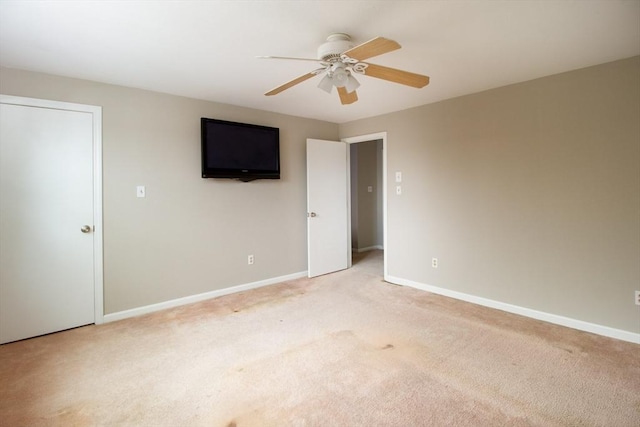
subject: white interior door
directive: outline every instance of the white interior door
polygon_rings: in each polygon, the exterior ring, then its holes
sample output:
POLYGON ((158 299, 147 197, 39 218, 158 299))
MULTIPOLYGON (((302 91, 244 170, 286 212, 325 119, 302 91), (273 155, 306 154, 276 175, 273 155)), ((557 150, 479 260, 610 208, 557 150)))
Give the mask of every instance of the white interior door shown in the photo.
POLYGON ((92 323, 95 319, 94 242, 94 172, 93 168, 94 132, 93 113, 1 103, 0 109, 0 344, 92 323))
POLYGON ((308 277, 313 277, 348 268, 350 252, 348 202, 348 158, 347 144, 343 142, 307 139, 307 199, 308 263, 308 277))

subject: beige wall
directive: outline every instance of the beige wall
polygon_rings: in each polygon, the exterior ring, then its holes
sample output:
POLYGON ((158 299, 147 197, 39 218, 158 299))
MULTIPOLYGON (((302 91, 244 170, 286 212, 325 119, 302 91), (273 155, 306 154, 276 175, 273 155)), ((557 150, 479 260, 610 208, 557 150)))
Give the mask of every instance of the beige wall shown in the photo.
POLYGON ((306 187, 305 138, 338 139, 338 126, 334 124, 134 89, 9 69, 0 69, 0 93, 103 106, 104 272, 105 315, 111 313, 228 287, 306 271, 306 187), (200 174, 200 117, 208 117, 280 127, 282 180, 245 183, 229 180, 201 179, 200 174), (146 185, 146 199, 136 198, 135 185, 146 185), (255 254, 255 265, 247 266, 247 254, 255 254))
POLYGON ((388 190, 388 272, 392 276, 628 331, 640 333, 640 313, 633 303, 633 291, 640 287, 640 57, 628 59, 342 125, 79 80, 0 68, 0 93, 98 105, 103 107, 105 314, 306 270, 305 138, 333 139, 387 131, 388 188, 393 188, 394 171, 403 171, 402 197, 388 190), (283 180, 247 183, 200 179, 199 120, 203 116, 281 127, 283 180), (135 198, 135 185, 147 185, 147 199, 135 198), (249 252, 257 258, 253 268, 245 264, 249 252), (439 269, 429 267, 430 257, 439 257, 439 269))
POLYGON ((340 125, 340 138, 388 131, 388 182, 391 187, 395 170, 403 173, 403 195, 388 192, 388 275, 489 299, 636 333, 640 332, 640 310, 633 302, 633 291, 640 288, 640 56, 629 59, 513 85, 395 113, 340 125), (428 264, 432 257, 439 257, 439 269, 434 269, 428 264))

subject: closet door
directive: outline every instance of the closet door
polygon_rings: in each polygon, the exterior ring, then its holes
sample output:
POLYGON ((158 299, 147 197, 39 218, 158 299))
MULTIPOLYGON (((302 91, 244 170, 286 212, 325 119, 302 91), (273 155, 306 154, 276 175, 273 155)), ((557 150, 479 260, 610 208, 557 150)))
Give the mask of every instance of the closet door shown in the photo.
POLYGON ((94 113, 7 103, 2 102, 0 110, 0 344, 89 324, 95 322, 95 282, 94 243, 96 222, 94 216, 94 113))

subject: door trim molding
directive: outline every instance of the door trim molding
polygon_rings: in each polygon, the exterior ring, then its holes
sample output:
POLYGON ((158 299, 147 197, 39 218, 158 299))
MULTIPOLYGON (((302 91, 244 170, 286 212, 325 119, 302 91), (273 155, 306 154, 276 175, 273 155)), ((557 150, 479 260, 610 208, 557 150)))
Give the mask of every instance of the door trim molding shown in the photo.
MULTIPOLYGON (((341 138, 341 141, 350 144, 378 140, 382 140, 382 153, 383 157, 382 172, 382 183, 383 189, 382 193, 383 201, 383 247, 388 249, 387 232, 387 182, 387 131, 370 134, 341 138)), ((348 226, 348 231, 349 241, 351 241, 351 205, 350 182, 347 187, 349 192, 347 197, 348 203, 348 213, 349 217, 348 226)), ((383 255, 383 278, 387 281, 388 273, 388 252, 385 248, 383 255)), ((349 181, 351 176, 350 165, 350 160, 347 164, 349 181)), ((351 267, 351 256, 349 259, 349 267, 351 267)), ((348 157, 351 150, 347 150, 348 157)))
POLYGON ((103 205, 102 182, 102 107, 82 104, 7 95, 0 94, 0 103, 5 104, 27 106, 81 112, 92 114, 93 130, 93 196, 94 242, 93 249, 94 271, 94 324, 100 324, 104 322, 103 279, 104 272, 103 263, 103 205))

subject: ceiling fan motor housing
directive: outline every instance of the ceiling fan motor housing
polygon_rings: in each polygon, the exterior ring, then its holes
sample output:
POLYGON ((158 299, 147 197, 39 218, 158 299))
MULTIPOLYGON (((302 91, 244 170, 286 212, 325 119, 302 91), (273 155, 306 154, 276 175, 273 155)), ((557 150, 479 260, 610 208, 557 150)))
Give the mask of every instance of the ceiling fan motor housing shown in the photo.
POLYGON ((354 46, 349 35, 342 33, 335 33, 328 36, 326 42, 319 46, 317 53, 317 57, 324 62, 332 63, 339 60, 342 53, 354 47, 354 46))

